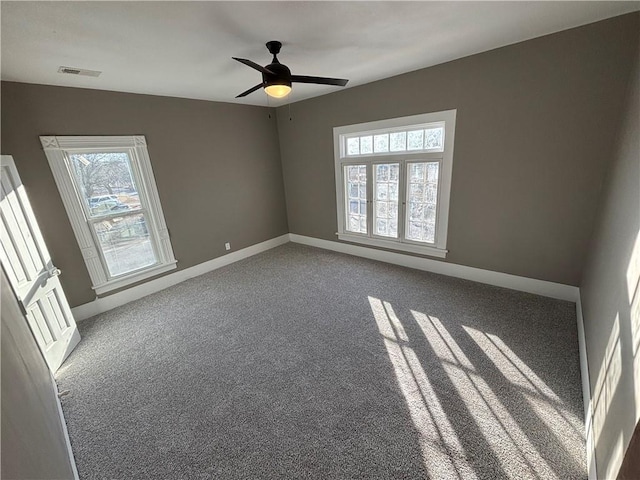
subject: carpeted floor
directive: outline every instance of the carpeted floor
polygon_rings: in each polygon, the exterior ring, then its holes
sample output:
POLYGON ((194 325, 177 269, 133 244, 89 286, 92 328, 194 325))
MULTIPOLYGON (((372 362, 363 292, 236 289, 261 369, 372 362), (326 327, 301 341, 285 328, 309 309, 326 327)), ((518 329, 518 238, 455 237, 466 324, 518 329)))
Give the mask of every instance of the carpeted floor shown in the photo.
POLYGON ((189 281, 80 323, 82 342, 56 375, 60 390, 71 391, 61 399, 81 479, 156 479, 219 479, 296 478, 330 479, 586 478, 575 309, 573 304, 381 263, 290 243, 189 281))

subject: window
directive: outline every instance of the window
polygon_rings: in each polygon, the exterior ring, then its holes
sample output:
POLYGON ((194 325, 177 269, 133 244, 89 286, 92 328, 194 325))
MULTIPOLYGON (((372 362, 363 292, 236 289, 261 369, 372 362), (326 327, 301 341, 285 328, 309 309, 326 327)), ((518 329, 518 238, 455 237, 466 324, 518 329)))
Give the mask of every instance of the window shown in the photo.
POLYGON ((41 136, 41 141, 85 261, 96 293, 101 294, 176 268, 176 264, 157 191, 144 136, 93 136, 89 137, 69 136, 41 136))
POLYGON ((456 110, 433 113, 334 128, 338 230, 338 238, 347 241, 440 257, 446 257, 447 226, 452 167, 456 110))

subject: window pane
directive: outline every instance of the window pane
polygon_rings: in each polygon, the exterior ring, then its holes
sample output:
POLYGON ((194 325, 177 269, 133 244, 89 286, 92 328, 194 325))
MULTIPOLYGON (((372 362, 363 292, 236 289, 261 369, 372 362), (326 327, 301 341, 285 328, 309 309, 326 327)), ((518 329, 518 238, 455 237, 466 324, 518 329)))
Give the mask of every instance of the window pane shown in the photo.
POLYGON ((366 165, 350 165, 344 167, 345 171, 345 186, 347 211, 346 214, 346 230, 352 232, 367 234, 367 225, 366 192, 367 186, 366 165))
POLYGON ((356 138, 348 138, 347 141, 347 155, 358 155, 360 152, 359 141, 359 137, 354 137, 356 138))
POLYGON ((113 277, 131 272, 157 263, 157 259, 151 242, 144 214, 136 213, 121 217, 115 217, 96 222, 93 225, 99 244, 104 256, 110 276, 113 277))
POLYGON ((407 209, 408 225, 406 233, 407 239, 420 242, 435 243, 435 234, 439 162, 421 162, 419 163, 409 163, 408 168, 407 209))
POLYGON ((382 181, 376 183, 376 199, 379 200, 388 201, 388 177, 387 180, 380 180, 382 181))
POLYGON ((423 150, 423 146, 424 130, 417 130, 415 131, 411 131, 407 132, 407 150, 423 150))
POLYGON ((124 152, 70 154, 69 159, 74 182, 80 195, 84 202, 89 216, 93 218, 110 214, 132 210, 136 210, 141 208, 139 197, 131 169, 131 164, 128 154, 124 152))
POLYGON ((397 219, 398 215, 398 203, 391 200, 388 204, 388 214, 389 218, 398 220, 397 219))
POLYGON ((386 202, 377 201, 376 204, 376 212, 377 216, 383 218, 387 218, 388 216, 388 208, 389 204, 390 203, 386 202))
POLYGON ((443 149, 444 127, 438 127, 437 128, 425 129, 425 142, 424 149, 443 149))
POLYGON ((381 135, 374 135, 374 152, 378 153, 387 152, 389 151, 389 134, 383 134, 381 135))
POLYGON ((360 153, 363 154, 368 154, 373 153, 373 137, 371 136, 363 136, 365 137, 360 137, 360 153))
POLYGON ((438 180, 438 176, 439 164, 436 162, 431 162, 433 163, 428 163, 426 167, 427 173, 427 181, 431 183, 436 183, 437 185, 438 180))
POLYGON ((411 163, 409 171, 410 173, 410 178, 411 184, 418 184, 423 185, 425 178, 425 171, 426 167, 424 163, 411 163))
POLYGON ((406 132, 402 132, 395 132, 390 134, 390 151, 394 152, 401 151, 406 151, 406 132))
POLYGON ((374 184, 375 190, 374 197, 376 200, 374 204, 374 234, 384 236, 397 238, 398 234, 397 224, 398 206, 399 174, 399 164, 378 164, 374 165, 374 184))

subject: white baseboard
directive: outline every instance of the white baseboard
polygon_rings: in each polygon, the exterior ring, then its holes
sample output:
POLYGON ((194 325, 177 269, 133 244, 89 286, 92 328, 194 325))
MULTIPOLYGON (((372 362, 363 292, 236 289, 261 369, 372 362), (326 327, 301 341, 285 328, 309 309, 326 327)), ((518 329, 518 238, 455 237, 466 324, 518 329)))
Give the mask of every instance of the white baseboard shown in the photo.
POLYGON ((57 406, 57 409, 61 426, 65 440, 68 455, 73 475, 73 480, 79 480, 79 476, 74 456, 72 449, 67 427, 62 408, 59 395, 57 384, 54 377, 50 371, 50 376, 53 392, 57 406))
POLYGON ((584 407, 586 449, 588 480, 597 480, 597 474, 593 425, 593 415, 591 398, 590 381, 586 345, 586 341, 582 308, 580 295, 576 303, 576 308, 579 354, 582 388, 584 407))
POLYGON ((364 247, 346 243, 331 241, 289 233, 289 238, 293 242, 330 250, 398 265, 478 282, 572 302, 577 302, 579 298, 579 291, 578 287, 508 274, 418 257, 392 252, 364 247))
POLYGON ((80 321, 157 292, 189 279, 209 272, 289 242, 289 235, 285 234, 280 236, 202 263, 170 274, 106 297, 98 298, 92 302, 72 308, 72 312, 76 321, 80 321))
POLYGON ((577 287, 491 271, 392 252, 294 234, 286 234, 194 266, 170 274, 128 289, 73 308, 72 312, 76 321, 81 321, 187 280, 281 245, 289 241, 408 267, 431 272, 470 280, 501 287, 537 294, 543 296, 575 302, 579 300, 579 291, 577 287))

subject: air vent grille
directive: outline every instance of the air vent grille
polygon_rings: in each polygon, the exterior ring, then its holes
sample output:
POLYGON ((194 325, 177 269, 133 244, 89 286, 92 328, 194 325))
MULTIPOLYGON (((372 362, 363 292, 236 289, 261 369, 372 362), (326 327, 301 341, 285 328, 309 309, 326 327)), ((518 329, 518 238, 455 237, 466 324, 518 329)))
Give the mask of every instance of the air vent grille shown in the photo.
POLYGON ((60 66, 58 69, 58 73, 86 76, 97 77, 103 72, 72 67, 60 66))

